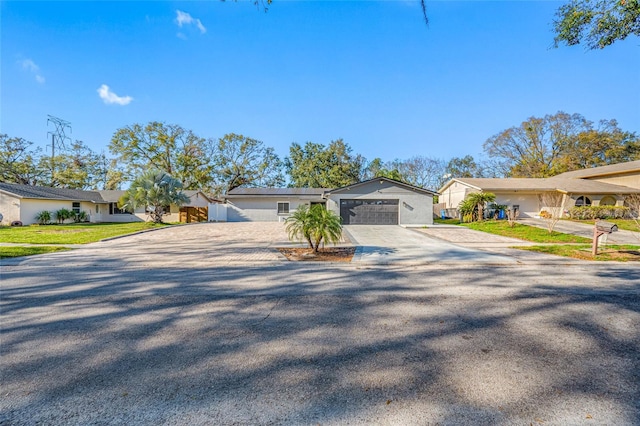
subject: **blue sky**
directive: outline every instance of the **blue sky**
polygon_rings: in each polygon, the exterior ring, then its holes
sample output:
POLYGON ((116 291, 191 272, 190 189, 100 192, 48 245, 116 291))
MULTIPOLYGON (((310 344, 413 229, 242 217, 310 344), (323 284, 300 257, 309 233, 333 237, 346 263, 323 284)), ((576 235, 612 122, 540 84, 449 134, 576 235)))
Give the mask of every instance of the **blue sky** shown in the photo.
POLYGON ((563 111, 582 114, 589 120, 616 119, 624 130, 640 132, 640 40, 635 36, 600 51, 586 51, 582 46, 553 48, 552 18, 561 2, 543 1, 427 1, 430 26, 425 26, 418 1, 275 1, 265 14, 249 2, 210 1, 183 2, 109 2, 1 1, 1 133, 22 137, 43 147, 47 142, 47 113, 72 122, 72 138, 82 140, 97 151, 105 150, 112 135, 119 127, 156 120, 179 124, 204 137, 217 138, 232 132, 259 139, 285 157, 292 142, 326 143, 341 137, 368 160, 377 157, 387 160, 422 155, 447 159, 468 154, 480 156, 485 139, 530 117, 563 111))

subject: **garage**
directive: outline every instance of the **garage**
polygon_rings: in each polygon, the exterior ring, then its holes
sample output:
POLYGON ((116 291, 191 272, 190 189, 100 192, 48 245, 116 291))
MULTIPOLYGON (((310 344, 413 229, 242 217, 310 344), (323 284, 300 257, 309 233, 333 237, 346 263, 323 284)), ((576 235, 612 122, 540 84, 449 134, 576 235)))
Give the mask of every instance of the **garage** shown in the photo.
POLYGON ((399 203, 399 199, 340 199, 340 215, 344 225, 364 224, 373 225, 397 225, 399 222, 399 212, 398 207, 399 203))

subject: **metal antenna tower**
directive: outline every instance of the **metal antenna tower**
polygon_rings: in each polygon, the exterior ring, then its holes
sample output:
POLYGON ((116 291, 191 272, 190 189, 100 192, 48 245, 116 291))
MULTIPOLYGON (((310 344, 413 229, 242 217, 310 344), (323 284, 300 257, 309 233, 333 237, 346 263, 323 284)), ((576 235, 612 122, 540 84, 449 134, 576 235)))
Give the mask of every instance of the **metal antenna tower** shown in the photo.
POLYGON ((49 115, 48 114, 47 123, 48 127, 50 122, 54 124, 54 130, 47 132, 47 136, 51 135, 51 183, 53 185, 55 169, 54 161, 56 147, 61 150, 66 150, 65 141, 70 140, 70 137, 66 136, 67 128, 69 133, 71 133, 71 123, 65 120, 49 115))

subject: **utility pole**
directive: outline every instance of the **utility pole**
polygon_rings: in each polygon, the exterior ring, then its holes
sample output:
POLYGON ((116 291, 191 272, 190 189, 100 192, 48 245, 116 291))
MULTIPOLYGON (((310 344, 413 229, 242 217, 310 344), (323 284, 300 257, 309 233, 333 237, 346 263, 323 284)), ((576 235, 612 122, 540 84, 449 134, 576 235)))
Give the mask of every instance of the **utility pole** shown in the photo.
POLYGON ((49 115, 48 114, 47 123, 48 127, 50 122, 54 124, 54 129, 47 132, 47 136, 51 135, 51 185, 54 186, 55 162, 55 155, 56 145, 61 150, 66 150, 65 141, 71 139, 66 135, 67 131, 71 134, 71 123, 65 120, 49 115))

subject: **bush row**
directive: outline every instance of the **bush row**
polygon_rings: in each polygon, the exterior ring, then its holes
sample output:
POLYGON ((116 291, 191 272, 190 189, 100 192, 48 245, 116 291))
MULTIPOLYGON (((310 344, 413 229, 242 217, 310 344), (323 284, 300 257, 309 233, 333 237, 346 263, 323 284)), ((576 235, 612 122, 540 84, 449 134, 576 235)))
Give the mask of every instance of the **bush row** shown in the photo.
POLYGON ((581 206, 579 207, 574 207, 569 210, 569 217, 573 219, 579 219, 583 220, 594 219, 624 219, 631 218, 631 212, 628 207, 616 206, 581 206))
POLYGON ((53 214, 50 212, 45 210, 38 213, 35 218, 39 224, 50 224, 54 217, 56 221, 61 224, 70 219, 77 223, 80 222, 87 222, 89 218, 88 214, 84 211, 79 212, 77 213, 71 210, 65 209, 64 208, 54 212, 53 214))

